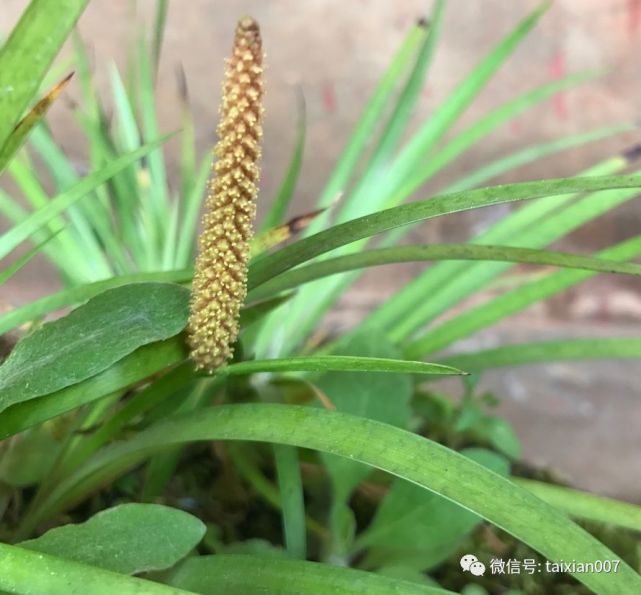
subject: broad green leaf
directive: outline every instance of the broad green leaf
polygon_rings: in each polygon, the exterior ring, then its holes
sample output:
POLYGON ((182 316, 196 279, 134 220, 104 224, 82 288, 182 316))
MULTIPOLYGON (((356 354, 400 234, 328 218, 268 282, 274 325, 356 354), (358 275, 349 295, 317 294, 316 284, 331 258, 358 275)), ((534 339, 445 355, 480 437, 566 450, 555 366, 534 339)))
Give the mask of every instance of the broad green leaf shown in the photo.
POLYGON ((249 286, 251 290, 272 277, 322 254, 344 245, 406 224, 476 208, 528 199, 590 191, 618 188, 641 188, 641 174, 630 176, 607 176, 546 180, 491 187, 446 195, 438 196, 385 210, 341 224, 307 238, 302 239, 267 256, 250 268, 249 286))
POLYGON ((92 298, 108 290, 132 284, 152 282, 163 283, 188 283, 191 279, 194 272, 190 269, 185 270, 148 273, 139 273, 120 276, 75 287, 57 292, 20 307, 14 309, 0 316, 0 334, 3 334, 25 323, 60 309, 80 303, 92 298))
POLYGON ((450 591, 356 570, 312 562, 288 560, 271 557, 226 554, 222 555, 193 557, 184 562, 170 578, 169 583, 174 586, 205 595, 244 595, 259 592, 287 595, 338 595, 355 594, 378 595, 453 595, 450 591))
POLYGON ((347 271, 394 263, 449 260, 474 261, 495 261, 554 266, 603 272, 641 275, 641 264, 619 263, 602 259, 582 256, 561 252, 504 246, 497 246, 466 244, 433 244, 431 245, 411 245, 374 249, 327 259, 290 270, 265 283, 251 293, 251 297, 255 299, 263 298, 317 279, 347 271))
POLYGON ((100 373, 82 382, 45 396, 21 402, 8 408, 0 414, 0 440, 47 420, 104 397, 133 386, 151 376, 185 360, 187 355, 183 337, 178 337, 144 346, 100 373))
MULTIPOLYGON (((412 482, 459 504, 503 529, 553 561, 565 560, 590 561, 619 557, 560 512, 509 480, 435 442, 393 426, 362 417, 311 407, 265 404, 247 404, 214 407, 168 419, 128 440, 106 448, 50 493, 35 522, 51 516, 94 489, 134 467, 153 453, 184 442, 219 440, 243 440, 280 443, 327 452, 376 467, 412 482)), ((595 592, 611 595, 641 592, 641 577, 623 561, 616 574, 574 573, 575 577, 595 592)))
MULTIPOLYGON (((396 479, 378 507, 374 517, 367 529, 359 536, 355 545, 355 551, 368 550, 363 563, 366 568, 373 568, 387 564, 403 564, 419 570, 426 570, 434 567, 452 556, 463 540, 481 521, 478 516, 452 502, 407 481, 396 479)), ((468 449, 460 453, 503 476, 508 476, 509 465, 505 458, 483 449, 468 449)))
POLYGON ((572 339, 509 345, 497 348, 449 356, 443 360, 449 365, 464 366, 466 370, 479 371, 492 368, 568 360, 641 358, 641 339, 629 338, 614 338, 604 337, 592 339, 572 339))
POLYGON ((35 96, 49 68, 60 48, 87 4, 89 0, 32 0, 8 38, 0 49, 0 137, 0 147, 4 147, 12 131, 35 96))
MULTIPOLYGON (((346 382, 351 378, 355 378, 357 383, 363 381, 362 372, 373 373, 390 373, 446 375, 461 375, 466 373, 451 367, 416 361, 408 361, 399 359, 375 357, 369 356, 334 355, 330 356, 315 356, 260 360, 251 360, 230 364, 215 371, 218 375, 230 375, 249 374, 261 372, 282 372, 297 371, 320 372, 339 372, 352 373, 352 377, 345 374, 336 374, 335 382, 339 384, 346 382)), ((395 350, 383 348, 379 350, 363 348, 364 342, 355 341, 346 346, 345 350, 351 352, 354 345, 358 345, 362 349, 355 350, 365 353, 399 353, 395 350)), ((372 382, 381 382, 380 378, 372 377, 372 382)), ((378 336, 378 340, 385 340, 378 336)))
POLYGON ((124 574, 136 574, 142 572, 163 570, 171 567, 188 554, 203 538, 206 528, 203 522, 192 515, 177 509, 155 504, 128 503, 102 510, 83 523, 66 525, 52 529, 36 539, 20 542, 20 547, 124 574))
POLYGON ((70 593, 81 593, 85 595, 184 595, 190 592, 160 584, 124 575, 85 564, 33 551, 20 547, 0 543, 0 588, 3 592, 16 593, 27 593, 33 595, 70 595, 70 593))
POLYGON ((148 283, 131 285, 110 290, 94 298, 62 319, 48 323, 20 341, 0 368, 0 411, 18 403, 55 392, 94 376, 143 345, 172 337, 181 331, 186 324, 189 294, 188 290, 178 285, 148 283))
POLYGON ((164 142, 168 137, 164 137, 156 141, 149 143, 134 151, 112 161, 99 170, 88 175, 68 190, 53 198, 46 206, 30 215, 28 219, 17 225, 0 237, 0 259, 4 257, 22 242, 29 238, 32 234, 69 207, 92 191, 122 169, 143 156, 164 142))
POLYGON ((588 492, 527 479, 514 478, 515 483, 528 490, 549 504, 573 517, 630 529, 641 533, 641 506, 600 496, 588 492))

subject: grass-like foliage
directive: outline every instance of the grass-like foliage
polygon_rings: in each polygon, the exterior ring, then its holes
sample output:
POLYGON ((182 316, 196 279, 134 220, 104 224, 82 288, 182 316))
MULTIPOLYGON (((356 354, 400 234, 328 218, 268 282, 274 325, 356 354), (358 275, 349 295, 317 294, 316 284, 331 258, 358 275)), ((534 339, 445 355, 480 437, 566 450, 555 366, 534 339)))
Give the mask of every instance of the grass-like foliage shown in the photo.
POLYGON ((408 124, 437 51, 446 1, 437 0, 430 19, 421 19, 410 31, 373 92, 313 211, 287 220, 305 149, 305 107, 301 98, 292 157, 259 233, 250 241, 260 150, 262 52, 256 23, 242 18, 225 85, 214 181, 210 186, 199 248, 196 236, 210 169, 210 155, 197 159, 186 85, 182 80, 179 183, 170 183, 153 91, 167 10, 167 0, 158 0, 152 36, 137 42, 129 72, 109 71, 114 113, 108 115, 94 86, 86 48, 76 35, 74 65, 83 100, 72 110, 88 148, 88 174, 82 176, 56 143, 43 117, 68 82, 67 72, 46 73, 87 1, 33 0, 0 52, 0 165, 23 196, 0 191, 0 211, 12 225, 0 238, 0 258, 29 242, 26 254, 0 270, 0 285, 40 251, 59 272, 64 289, 0 315, 9 353, 0 366, 0 501, 6 513, 0 527, 0 590, 15 593, 350 593, 547 592, 641 593, 638 549, 641 509, 522 475, 519 441, 508 422, 490 412, 496 397, 476 394, 478 376, 490 368, 562 360, 641 357, 641 341, 634 339, 578 339, 506 346, 475 352, 458 352, 456 342, 598 273, 640 275, 641 236, 632 237, 590 256, 550 250, 549 245, 639 194, 641 172, 631 171, 637 150, 607 159, 574 177, 482 187, 515 167, 629 129, 623 124, 527 148, 484 165, 429 196, 421 189, 432 177, 511 118, 592 76, 581 74, 540 86, 499 106, 456 135, 452 127, 549 7, 545 2, 499 41, 426 121, 413 128, 408 124), (365 269, 402 262, 431 263, 422 273, 342 335, 320 335, 323 317, 365 269), (465 244, 400 244, 408 230, 428 219, 513 202, 509 213, 465 244), (492 576, 490 559, 520 556, 536 561, 616 562, 617 572, 569 569, 569 574, 492 576), (517 264, 547 265, 542 274, 500 286, 495 281, 517 264), (458 404, 438 392, 431 381, 446 376, 460 379, 466 396, 458 404), (462 572, 458 560, 473 550, 487 566, 485 577, 462 572), (467 299, 491 287, 493 297, 473 307, 467 299), (613 526, 620 540, 606 537, 613 526), (55 311, 64 316, 43 323, 55 311))

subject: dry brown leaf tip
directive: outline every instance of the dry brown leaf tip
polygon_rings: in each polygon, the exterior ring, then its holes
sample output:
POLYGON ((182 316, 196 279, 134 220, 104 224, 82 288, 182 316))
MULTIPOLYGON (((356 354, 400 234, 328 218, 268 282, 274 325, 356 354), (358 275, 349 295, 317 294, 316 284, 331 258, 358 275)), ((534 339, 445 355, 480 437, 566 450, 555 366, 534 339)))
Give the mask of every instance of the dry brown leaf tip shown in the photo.
POLYGON ((246 17, 238 21, 232 54, 227 63, 223 85, 217 143, 214 152, 216 158, 206 200, 198 251, 195 265, 188 333, 191 356, 199 369, 213 370, 225 364, 233 356, 233 345, 239 333, 238 321, 241 307, 246 295, 247 266, 256 208, 259 174, 263 84, 263 55, 259 26, 253 19, 246 17))

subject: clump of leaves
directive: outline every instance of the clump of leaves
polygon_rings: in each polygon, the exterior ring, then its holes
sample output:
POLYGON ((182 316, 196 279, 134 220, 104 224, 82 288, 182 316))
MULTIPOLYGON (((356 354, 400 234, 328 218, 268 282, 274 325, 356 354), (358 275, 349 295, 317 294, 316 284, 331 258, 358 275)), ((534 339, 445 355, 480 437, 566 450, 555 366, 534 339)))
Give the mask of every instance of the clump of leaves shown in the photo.
MULTIPOLYGON (((604 161, 581 177, 472 188, 518 163, 621 130, 621 126, 537 148, 528 156, 508 156, 429 199, 400 204, 442 167, 514 114, 577 82, 576 78, 544 85, 500 107, 445 144, 444 134, 545 11, 545 4, 520 23, 401 147, 401 140, 434 54, 445 2, 438 1, 429 28, 422 20, 410 33, 372 97, 313 214, 305 218, 307 236, 275 250, 275 243, 298 225, 283 223, 300 165, 305 126, 301 123, 292 162, 267 221, 277 229, 247 246, 255 192, 260 87, 251 69, 262 55, 254 21, 242 19, 226 88, 220 149, 195 273, 184 267, 194 248, 187 240, 179 246, 178 208, 195 215, 199 199, 172 208, 165 182, 148 76, 141 78, 150 111, 142 111, 150 142, 120 155, 106 133, 93 139, 108 148, 99 154, 97 171, 78 181, 73 170, 60 197, 27 215, 5 201, 17 222, 4 245, 8 251, 59 217, 63 230, 46 248, 67 281, 65 290, 0 315, 0 331, 33 325, 0 367, 0 438, 4 437, 0 492, 7 514, 0 551, 0 589, 11 592, 235 592, 444 593, 437 581, 453 589, 464 586, 452 577, 449 564, 470 544, 489 554, 500 539, 517 555, 533 552, 550 561, 614 559, 617 554, 570 517, 637 531, 641 528, 639 507, 514 475, 511 465, 520 453, 510 426, 487 411, 492 399, 477 395, 467 374, 497 366, 576 358, 641 356, 641 342, 633 339, 582 340, 503 347, 474 353, 440 352, 458 340, 600 271, 641 275, 641 266, 628 262, 641 252, 641 238, 634 237, 591 257, 548 251, 545 246, 638 193, 641 175, 620 175, 632 162, 631 153, 604 161), (310 334, 343 290, 368 266, 411 261, 439 261, 343 336, 318 343, 310 334), (396 246, 395 242, 414 224, 450 213, 536 198, 464 245, 396 246), (520 262, 560 267, 447 319, 437 317, 520 262), (427 382, 445 376, 467 378, 465 399, 455 406, 427 382), (326 209, 340 192, 347 193, 331 227, 326 209), (210 284, 229 290, 231 280, 237 290, 222 292, 234 304, 218 317, 221 295, 210 284), (69 306, 75 309, 57 321, 37 324, 46 314, 69 306), (190 357, 185 331, 191 336, 192 358, 214 374, 199 373, 190 357), (95 191, 96 208, 75 202, 95 191), (374 250, 366 244, 380 235, 383 243, 374 250), (79 267, 77 276, 65 260, 67 254, 79 267), (93 263, 100 263, 99 277, 91 277, 93 263), (147 167, 136 160, 148 152, 147 167), (132 239, 124 250, 117 239, 132 239), (402 91, 391 106, 397 84, 402 91), (122 219, 111 217, 122 206, 122 219)), ((616 574, 575 573, 575 578, 596 592, 638 592, 641 579, 627 550, 616 574)), ((117 84, 120 120, 137 131, 127 93, 117 84)), ((25 47, 39 38, 27 12, 25 47)), ((157 22, 163 23, 167 3, 159 2, 157 22)), ((154 36, 153 56, 159 54, 160 27, 154 36)))

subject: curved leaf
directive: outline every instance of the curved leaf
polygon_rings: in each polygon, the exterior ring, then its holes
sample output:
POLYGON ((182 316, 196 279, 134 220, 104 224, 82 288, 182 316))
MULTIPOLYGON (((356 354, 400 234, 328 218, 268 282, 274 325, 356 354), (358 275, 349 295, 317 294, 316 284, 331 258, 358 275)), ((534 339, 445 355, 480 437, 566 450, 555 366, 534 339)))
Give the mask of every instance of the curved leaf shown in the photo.
POLYGON ((467 373, 448 366, 423 362, 373 357, 339 356, 311 356, 260 360, 253 360, 230 364, 215 371, 216 375, 234 375, 249 374, 261 372, 281 372, 298 371, 321 372, 335 371, 356 372, 395 372, 413 374, 451 375, 463 375, 467 373))
POLYGON ((639 506, 590 493, 561 486, 526 479, 514 478, 515 483, 527 489, 543 500, 572 517, 609 524, 615 526, 622 527, 641 532, 641 507, 639 506))
MULTIPOLYGON (((480 305, 471 308, 431 328, 408 344, 405 351, 406 358, 419 358, 426 354, 435 352, 448 346, 458 339, 465 337, 517 312, 532 304, 552 296, 591 277, 594 273, 589 271, 571 270, 560 270, 506 292, 480 305)), ((638 256, 641 252, 641 236, 637 236, 601 251, 597 256, 610 259, 624 261, 638 256)))
POLYGON ((509 202, 551 196, 616 188, 641 188, 641 175, 607 176, 545 180, 497 186, 438 196, 385 210, 352 220, 298 241, 275 252, 251 266, 248 287, 252 289, 290 268, 344 245, 403 225, 452 213, 509 202))
POLYGON ((0 543, 0 588, 3 592, 18 593, 28 593, 32 595, 68 595, 72 593, 81 593, 85 595, 148 595, 184 595, 189 592, 176 588, 124 575, 85 564, 33 551, 16 546, 0 543))
POLYGON ((602 272, 641 275, 641 264, 621 263, 598 258, 582 256, 561 252, 514 247, 466 244, 435 244, 433 245, 413 245, 374 249, 337 257, 309 264, 286 272, 265 283, 251 293, 252 298, 259 299, 314 280, 346 271, 394 263, 425 261, 457 260, 466 261, 494 261, 556 266, 564 268, 581 269, 602 272))
POLYGON ((441 360, 449 365, 460 366, 470 371, 480 371, 491 368, 548 362, 556 362, 562 360, 641 358, 641 339, 629 338, 598 338, 594 339, 574 339, 516 344, 475 352, 459 354, 447 357, 441 360))
POLYGON ((346 594, 388 595, 392 593, 399 595, 448 595, 449 591, 352 569, 311 562, 298 561, 252 555, 217 555, 191 558, 181 565, 169 581, 171 585, 205 595, 217 595, 222 592, 228 595, 244 595, 261 591, 265 593, 278 593, 282 595, 298 595, 302 593, 311 595, 346 594))
MULTIPOLYGON (((174 417, 143 432, 127 442, 111 446, 100 453, 52 492, 40 510, 40 517, 45 518, 134 466, 154 452, 180 443, 207 440, 246 440, 282 443, 327 452, 365 463, 408 480, 458 503, 507 531, 551 560, 589 561, 618 558, 615 554, 564 515, 514 483, 439 444, 396 427, 360 417, 308 407, 263 404, 222 406, 174 417)), ((596 592, 608 594, 641 592, 641 577, 623 562, 616 574, 576 573, 575 577, 596 592)))

